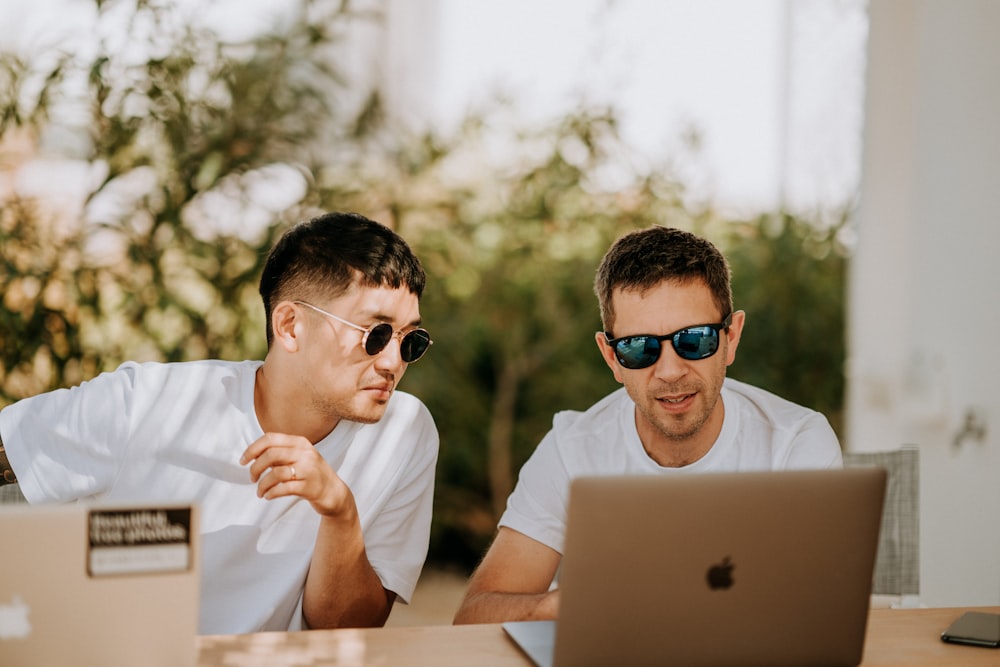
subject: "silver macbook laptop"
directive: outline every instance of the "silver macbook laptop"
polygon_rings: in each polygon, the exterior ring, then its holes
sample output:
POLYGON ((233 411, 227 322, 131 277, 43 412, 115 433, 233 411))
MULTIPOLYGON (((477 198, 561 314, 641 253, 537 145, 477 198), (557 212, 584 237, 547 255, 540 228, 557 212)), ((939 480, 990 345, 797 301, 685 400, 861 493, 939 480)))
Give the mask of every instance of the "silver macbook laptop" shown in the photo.
POLYGON ((133 667, 137 665, 160 667, 189 667, 195 664, 199 602, 197 511, 190 505, 121 506, 72 504, 43 506, 16 505, 0 506, 0 662, 4 665, 72 665, 76 667, 133 667))
POLYGON ((766 472, 662 476, 619 476, 579 478, 571 486, 565 549, 560 578, 560 616, 557 622, 505 623, 504 629, 538 665, 684 665, 689 667, 752 666, 853 666, 861 663, 886 479, 884 468, 863 468, 839 470, 766 472))

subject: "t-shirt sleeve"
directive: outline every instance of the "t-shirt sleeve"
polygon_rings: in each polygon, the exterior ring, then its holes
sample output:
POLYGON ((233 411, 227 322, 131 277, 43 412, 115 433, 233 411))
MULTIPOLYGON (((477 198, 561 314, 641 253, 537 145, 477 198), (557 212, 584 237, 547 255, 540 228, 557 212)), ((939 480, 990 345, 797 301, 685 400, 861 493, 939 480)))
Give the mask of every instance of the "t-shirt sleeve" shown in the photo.
POLYGON ((31 503, 66 502, 91 496, 110 487, 118 472, 123 449, 127 447, 135 367, 126 364, 114 372, 102 374, 73 388, 61 389, 18 401, 0 412, 0 435, 24 496, 31 503))
POLYGON ((784 468, 789 469, 816 469, 843 468, 842 450, 838 438, 825 416, 817 412, 811 412, 807 418, 803 421, 788 451, 788 455, 784 468))
POLYGON ((565 520, 568 500, 569 472, 559 452, 557 429, 553 428, 543 439, 533 453, 522 467, 514 490, 508 499, 506 509, 498 524, 515 530, 557 551, 562 554, 565 535, 565 520))

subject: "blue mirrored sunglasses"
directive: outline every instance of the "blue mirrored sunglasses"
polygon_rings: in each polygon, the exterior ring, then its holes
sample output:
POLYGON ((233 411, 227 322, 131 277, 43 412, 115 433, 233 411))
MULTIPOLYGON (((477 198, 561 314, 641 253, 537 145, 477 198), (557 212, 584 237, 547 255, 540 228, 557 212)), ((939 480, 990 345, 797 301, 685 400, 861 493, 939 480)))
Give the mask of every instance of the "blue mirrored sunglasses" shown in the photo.
POLYGON ((720 330, 727 329, 731 325, 732 313, 720 323, 692 326, 664 335, 642 334, 612 338, 608 332, 604 333, 608 343, 613 348, 617 360, 626 369, 641 369, 651 366, 659 359, 663 346, 663 342, 669 340, 678 356, 691 361, 705 359, 715 354, 719 346, 720 330))

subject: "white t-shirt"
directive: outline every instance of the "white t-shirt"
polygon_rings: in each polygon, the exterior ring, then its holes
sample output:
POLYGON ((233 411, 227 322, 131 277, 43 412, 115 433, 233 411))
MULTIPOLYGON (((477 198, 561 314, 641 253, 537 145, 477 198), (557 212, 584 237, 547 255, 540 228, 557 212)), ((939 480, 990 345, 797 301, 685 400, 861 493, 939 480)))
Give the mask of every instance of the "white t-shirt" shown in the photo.
POLYGON ((513 529, 562 553, 570 479, 582 476, 633 474, 682 474, 710 472, 822 468, 833 468, 842 466, 841 449, 836 435, 823 415, 758 388, 726 378, 721 395, 725 408, 724 422, 719 437, 706 455, 692 464, 679 468, 662 467, 650 458, 639 439, 635 421, 635 405, 624 388, 615 391, 584 412, 565 411, 555 414, 553 426, 521 469, 518 481, 499 524, 513 529))
MULTIPOLYGON (((263 435, 253 405, 255 374, 261 362, 199 361, 167 364, 131 362, 71 389, 62 389, 19 401, 0 412, 0 435, 27 501, 35 503, 97 499, 113 501, 183 500, 200 505, 202 586, 199 631, 207 635, 301 628, 300 602, 319 524, 319 516, 307 501, 297 498, 259 499, 247 467, 238 463, 244 448, 263 435)), ((354 493, 368 557, 384 586, 405 602, 411 597, 428 549, 438 434, 428 410, 417 398, 399 391, 393 394, 383 418, 374 425, 343 421, 315 447, 354 493)))

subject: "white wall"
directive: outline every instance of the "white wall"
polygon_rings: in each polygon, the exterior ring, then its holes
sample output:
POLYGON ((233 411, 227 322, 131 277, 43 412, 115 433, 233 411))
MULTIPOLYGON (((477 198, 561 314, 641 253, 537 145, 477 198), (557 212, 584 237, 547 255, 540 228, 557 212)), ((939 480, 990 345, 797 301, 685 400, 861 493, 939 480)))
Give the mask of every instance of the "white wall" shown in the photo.
POLYGON ((996 293, 1000 282, 996 251, 1000 246, 1000 38, 1000 3, 989 0, 871 0, 866 118, 857 250, 853 261, 849 305, 848 448, 862 451, 894 448, 905 442, 919 445, 921 460, 921 602, 932 605, 1000 604, 1000 433, 1000 362, 992 347, 1000 322, 996 293))

